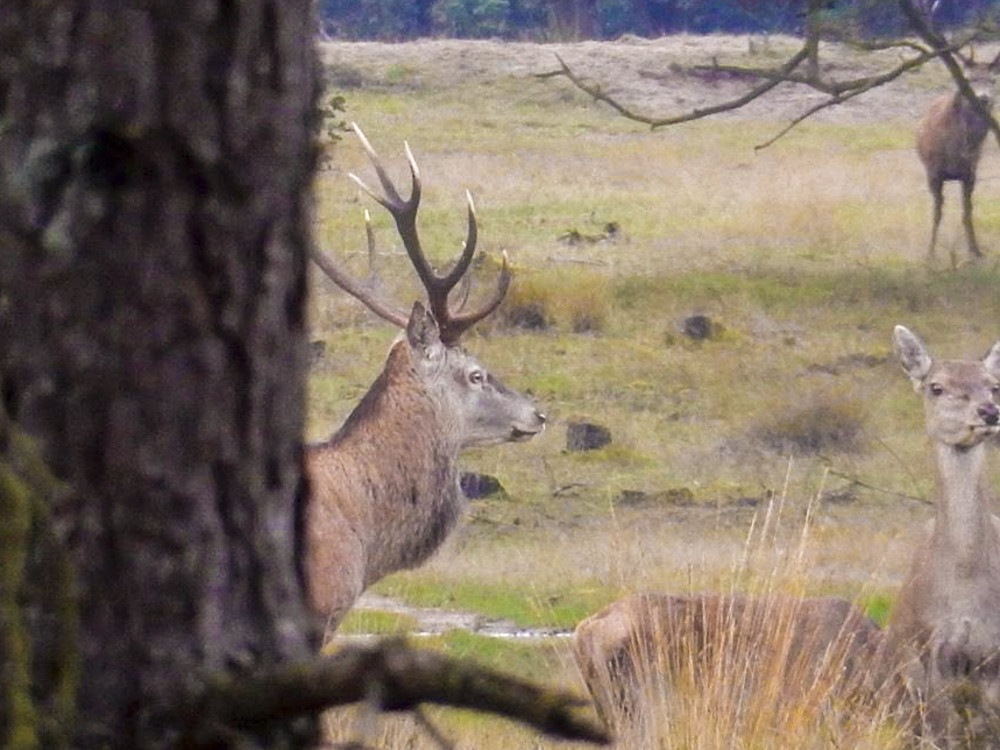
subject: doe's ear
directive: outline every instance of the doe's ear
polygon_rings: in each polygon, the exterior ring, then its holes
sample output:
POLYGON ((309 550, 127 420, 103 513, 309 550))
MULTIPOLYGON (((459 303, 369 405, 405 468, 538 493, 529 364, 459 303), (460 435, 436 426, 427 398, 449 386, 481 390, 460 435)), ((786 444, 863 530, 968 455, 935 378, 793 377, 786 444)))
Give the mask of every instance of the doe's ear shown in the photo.
POLYGON ((411 348, 425 355, 441 344, 439 326, 433 315, 427 310, 421 302, 417 301, 413 306, 406 330, 407 339, 411 348))
POLYGON ((992 346, 992 347, 982 360, 984 367, 995 377, 1000 378, 1000 340, 992 346))
POLYGON ((922 341, 908 329, 901 325, 897 325, 894 330, 893 335, 894 350, 904 370, 917 389, 931 369, 932 359, 922 341))

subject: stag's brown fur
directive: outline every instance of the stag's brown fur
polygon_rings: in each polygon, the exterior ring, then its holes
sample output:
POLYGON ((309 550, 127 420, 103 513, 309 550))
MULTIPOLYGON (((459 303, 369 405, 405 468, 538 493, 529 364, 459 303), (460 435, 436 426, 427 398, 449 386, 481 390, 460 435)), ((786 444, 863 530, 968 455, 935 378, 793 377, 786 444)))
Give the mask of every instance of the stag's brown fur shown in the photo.
POLYGON ((448 296, 467 272, 476 248, 477 227, 473 199, 468 195, 468 235, 459 261, 443 276, 432 269, 420 244, 416 222, 421 193, 419 170, 407 146, 412 182, 411 197, 402 199, 361 130, 354 126, 385 192, 379 195, 352 174, 356 182, 392 214, 408 255, 426 289, 432 313, 416 302, 408 318, 344 272, 334 261, 314 247, 314 260, 335 283, 385 319, 405 328, 405 335, 392 346, 384 370, 339 431, 328 442, 308 448, 306 461, 313 494, 306 522, 310 555, 307 566, 312 604, 334 629, 365 588, 391 572, 421 564, 439 547, 458 520, 462 503, 458 482, 457 458, 462 449, 528 439, 542 431, 546 420, 529 399, 509 389, 457 345, 463 332, 497 308, 506 293, 510 278, 505 254, 496 292, 485 305, 470 311, 452 311, 448 296))
MULTIPOLYGON (((960 181, 962 189, 962 220, 970 253, 977 257, 982 255, 975 233, 972 216, 972 197, 975 186, 977 170, 986 136, 989 131, 988 123, 961 92, 957 91, 935 99, 917 130, 917 152, 925 168, 933 203, 932 232, 927 256, 931 261, 934 256, 944 200, 943 188, 946 181, 960 181)), ((986 110, 992 109, 996 76, 997 60, 987 65, 966 61, 967 78, 986 110)))
POLYGON ((310 446, 307 455, 308 473, 314 490, 308 526, 313 605, 337 623, 366 587, 393 571, 418 565, 436 550, 458 519, 461 506, 456 459, 460 447, 454 443, 456 432, 418 377, 409 343, 402 339, 392 347, 382 373, 340 430, 328 442, 310 446))
POLYGON ((992 499, 985 476, 987 441, 1000 430, 1000 410, 996 401, 1000 386, 1000 341, 982 361, 933 361, 920 340, 900 325, 893 336, 898 357, 925 404, 927 431, 933 446, 937 479, 936 515, 914 555, 910 573, 900 593, 888 631, 889 646, 916 714, 917 728, 939 746, 956 747, 979 741, 993 748, 1000 740, 1000 521, 991 511, 992 499))
MULTIPOLYGON (((668 695, 672 679, 684 669, 693 669, 696 680, 721 668, 728 673, 746 667, 763 669, 764 661, 780 657, 783 676, 809 674, 810 680, 824 670, 830 671, 833 679, 860 685, 860 677, 881 643, 881 632, 873 622, 845 600, 836 598, 749 597, 745 596, 638 594, 621 599, 581 622, 575 630, 572 644, 574 657, 601 717, 611 725, 637 720, 649 709, 646 687, 657 682, 668 695), (741 664, 749 659, 757 664, 741 664)), ((745 689, 753 689, 756 674, 742 683, 745 689)), ((734 681, 743 681, 745 674, 729 675, 734 681)), ((796 690, 804 683, 795 679, 796 690)))

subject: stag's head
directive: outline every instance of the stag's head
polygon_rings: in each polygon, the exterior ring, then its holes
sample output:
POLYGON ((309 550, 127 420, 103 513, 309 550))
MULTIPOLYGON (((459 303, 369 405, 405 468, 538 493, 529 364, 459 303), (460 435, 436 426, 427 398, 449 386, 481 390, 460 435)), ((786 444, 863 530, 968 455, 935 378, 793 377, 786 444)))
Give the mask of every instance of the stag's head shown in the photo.
POLYGON ((958 55, 962 63, 965 75, 973 91, 982 104, 989 110, 993 109, 996 93, 998 74, 1000 74, 1000 53, 989 63, 975 62, 974 53, 970 52, 970 56, 958 55))
POLYGON ((416 302, 406 327, 405 340, 410 352, 410 361, 426 389, 441 407, 441 412, 449 417, 454 435, 460 436, 461 448, 477 447, 507 442, 518 442, 529 439, 544 429, 545 418, 528 398, 507 387, 474 357, 455 343, 447 344, 442 339, 439 325, 434 316, 422 303, 416 302))
POLYGON ((1000 431, 1000 342, 996 343, 981 361, 953 360, 937 361, 932 359, 922 341, 905 327, 897 325, 893 337, 896 355, 917 392, 924 396, 927 431, 932 440, 958 448, 971 448, 1000 431))
POLYGON ((488 301, 472 311, 455 310, 449 300, 451 293, 468 272, 474 255, 478 233, 475 208, 471 195, 467 193, 468 209, 467 235, 461 256, 447 273, 439 274, 431 267, 421 246, 415 222, 422 190, 419 170, 407 143, 405 149, 411 173, 411 194, 407 200, 401 197, 365 136, 355 123, 354 128, 374 168, 383 189, 380 195, 353 173, 349 176, 392 215, 405 249, 427 293, 429 309, 420 302, 414 304, 409 315, 385 302, 345 273, 326 255, 314 248, 313 259, 337 285, 361 301, 378 315, 404 329, 405 333, 395 346, 407 346, 410 366, 425 390, 439 406, 441 417, 462 449, 528 439, 544 430, 546 418, 529 399, 506 386, 460 346, 460 336, 473 325, 493 312, 501 303, 509 287, 510 273, 505 253, 496 289, 488 301))

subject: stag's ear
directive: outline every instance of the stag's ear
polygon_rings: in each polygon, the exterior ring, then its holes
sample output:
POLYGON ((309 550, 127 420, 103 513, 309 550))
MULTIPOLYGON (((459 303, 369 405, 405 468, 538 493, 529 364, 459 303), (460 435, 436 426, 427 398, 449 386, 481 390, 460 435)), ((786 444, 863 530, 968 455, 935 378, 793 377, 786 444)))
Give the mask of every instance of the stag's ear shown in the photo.
POLYGON ((439 326, 433 315, 427 310, 421 302, 416 301, 412 309, 406 330, 407 339, 411 348, 425 356, 433 356, 441 346, 439 326))
POLYGON ((983 364, 987 370, 995 377, 1000 378, 1000 341, 997 341, 983 359, 983 364))
POLYGON ((914 384, 915 389, 919 389, 920 385, 931 369, 932 360, 926 348, 919 338, 904 326, 898 325, 894 328, 893 337, 894 350, 904 370, 914 384))

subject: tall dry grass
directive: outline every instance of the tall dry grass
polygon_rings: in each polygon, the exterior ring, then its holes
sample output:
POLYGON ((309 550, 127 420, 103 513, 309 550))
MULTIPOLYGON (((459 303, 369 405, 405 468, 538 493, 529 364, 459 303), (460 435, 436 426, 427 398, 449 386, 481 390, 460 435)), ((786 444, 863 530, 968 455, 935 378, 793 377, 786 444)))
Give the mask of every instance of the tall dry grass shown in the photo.
POLYGON ((741 561, 732 569, 732 586, 727 592, 667 597, 630 597, 616 604, 609 625, 597 622, 598 636, 612 634, 624 650, 609 649, 611 664, 582 661, 592 683, 607 720, 616 728, 617 747, 704 750, 727 748, 891 748, 903 746, 909 738, 890 698, 891 687, 880 659, 881 632, 857 610, 848 611, 843 600, 808 598, 811 513, 807 513, 794 547, 779 560, 773 556, 785 495, 771 502, 759 527, 751 528, 741 561), (755 563, 767 559, 764 571, 755 563))

